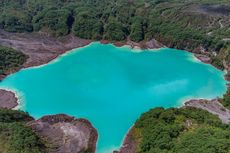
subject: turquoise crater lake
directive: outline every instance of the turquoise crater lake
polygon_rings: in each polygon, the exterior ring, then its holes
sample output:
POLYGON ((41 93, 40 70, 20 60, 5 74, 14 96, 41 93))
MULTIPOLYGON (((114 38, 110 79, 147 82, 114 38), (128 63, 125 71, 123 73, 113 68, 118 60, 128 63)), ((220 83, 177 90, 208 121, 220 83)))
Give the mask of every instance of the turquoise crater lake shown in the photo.
POLYGON ((210 65, 199 62, 191 53, 173 49, 164 48, 157 50, 134 50, 127 47, 116 47, 110 44, 105 45, 95 42, 87 46, 80 48, 61 56, 48 64, 43 66, 25 69, 9 76, 0 83, 0 88, 4 88, 13 90, 17 92, 21 100, 21 109, 26 111, 36 118, 49 114, 64 113, 75 116, 88 119, 98 131, 99 137, 97 148, 97 153, 108 153, 114 149, 118 149, 128 131, 140 114, 152 108, 160 106, 165 108, 182 106, 184 100, 194 98, 205 98, 209 99, 213 98, 220 97, 226 92, 226 82, 224 79, 224 73, 210 65))

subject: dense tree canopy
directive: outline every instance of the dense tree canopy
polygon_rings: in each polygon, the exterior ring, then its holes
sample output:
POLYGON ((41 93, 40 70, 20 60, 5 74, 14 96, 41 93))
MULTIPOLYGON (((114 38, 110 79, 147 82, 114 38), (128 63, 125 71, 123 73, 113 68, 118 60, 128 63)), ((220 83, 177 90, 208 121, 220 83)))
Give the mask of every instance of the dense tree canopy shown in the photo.
POLYGON ((144 24, 142 19, 140 18, 135 18, 132 20, 134 20, 131 26, 131 30, 130 39, 136 42, 138 42, 144 39, 144 31, 143 24, 144 24))
POLYGON ((21 111, 2 109, 0 109, 0 152, 15 153, 39 153, 43 152, 44 148, 45 148, 39 137, 32 131, 32 129, 27 126, 25 123, 33 119, 28 115, 28 114, 21 111))
POLYGON ((105 0, 77 0, 18 0, 2 0, 0 7, 0 28, 13 32, 18 32, 45 31, 53 34, 56 36, 66 35, 72 32, 79 37, 90 39, 105 39, 122 41, 128 37, 134 41, 140 41, 155 38, 170 47, 193 49, 200 46, 213 50, 219 51, 220 50, 219 46, 224 45, 223 39, 228 38, 230 33, 229 27, 230 25, 228 18, 230 3, 228 0, 222 0, 218 1, 212 0, 200 0, 184 1, 172 0, 168 1, 162 0, 113 0, 109 1, 105 0))
POLYGON ((227 92, 221 100, 222 104, 229 109, 230 109, 230 91, 228 90, 227 92))
POLYGON ((51 8, 38 13, 37 15, 33 20, 34 30, 37 31, 42 29, 43 28, 48 28, 42 30, 48 30, 48 32, 52 33, 55 35, 59 36, 66 35, 68 34, 70 30, 69 28, 69 24, 73 24, 68 22, 73 22, 70 20, 71 16, 70 17, 71 13, 69 10, 64 9, 56 10, 55 8, 51 8))
POLYGON ((223 125, 219 119, 215 116, 203 110, 192 108, 168 109, 164 110, 163 108, 157 108, 151 110, 140 117, 135 124, 132 130, 132 135, 138 144, 136 152, 139 153, 218 153, 228 153, 230 150, 230 140, 229 138, 230 134, 229 125, 223 125))
POLYGON ((0 28, 12 32, 24 32, 41 31, 46 32, 55 36, 63 36, 72 33, 79 37, 89 39, 96 40, 107 39, 111 41, 124 41, 128 38, 136 42, 149 40, 154 38, 167 46, 180 49, 193 50, 199 48, 206 50, 218 52, 218 56, 213 56, 212 60, 212 64, 223 69, 223 60, 230 64, 230 49, 229 45, 230 29, 230 23, 229 19, 230 9, 230 4, 229 0, 193 0, 189 1, 185 0, 178 1, 178 0, 117 0, 56 0, 4 0, 0 2, 0 28))
POLYGON ((110 22, 106 25, 105 30, 105 39, 111 40, 115 40, 119 41, 120 40, 124 40, 126 37, 126 30, 121 23, 113 21, 108 21, 110 22))
POLYGON ((20 52, 13 49, 1 46, 0 47, 0 75, 3 75, 7 73, 12 72, 20 68, 26 60, 27 58, 27 56, 20 52))
POLYGON ((29 114, 22 111, 18 111, 5 109, 0 109, 0 122, 10 123, 13 122, 24 122, 32 120, 32 117, 29 116, 29 114))

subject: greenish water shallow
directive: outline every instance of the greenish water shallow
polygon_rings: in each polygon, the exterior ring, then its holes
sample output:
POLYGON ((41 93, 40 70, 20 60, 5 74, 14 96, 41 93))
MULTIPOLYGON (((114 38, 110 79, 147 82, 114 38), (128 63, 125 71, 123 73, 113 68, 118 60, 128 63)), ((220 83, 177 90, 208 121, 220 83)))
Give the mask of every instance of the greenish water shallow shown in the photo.
POLYGON ((33 116, 37 118, 49 114, 64 113, 78 117, 87 118, 94 126, 98 130, 99 136, 97 147, 97 153, 106 153, 119 148, 128 130, 134 123, 140 114, 152 108, 160 106, 165 108, 172 107, 178 107, 182 105, 184 100, 194 98, 205 98, 209 99, 213 98, 220 97, 226 92, 226 82, 224 79, 224 73, 210 65, 202 63, 195 59, 191 53, 173 49, 164 48, 157 50, 134 50, 127 47, 116 47, 110 44, 105 45, 95 42, 85 47, 77 49, 64 55, 44 66, 25 69, 11 75, 0 83, 0 88, 10 89, 17 92, 21 101, 20 108, 28 112, 33 116))

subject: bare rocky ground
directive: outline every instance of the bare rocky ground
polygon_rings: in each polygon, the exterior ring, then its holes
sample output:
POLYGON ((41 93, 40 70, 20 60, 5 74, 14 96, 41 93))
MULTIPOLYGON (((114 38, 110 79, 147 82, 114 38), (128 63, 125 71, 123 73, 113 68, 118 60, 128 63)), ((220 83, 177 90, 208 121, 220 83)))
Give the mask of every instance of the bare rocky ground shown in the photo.
POLYGON ((222 122, 226 124, 230 123, 230 111, 223 106, 219 101, 218 99, 208 100, 203 99, 199 99, 197 100, 191 100, 187 102, 185 102, 185 107, 193 107, 202 109, 206 110, 211 113, 218 116, 222 122))
POLYGON ((48 142, 49 146, 49 148, 48 152, 51 153, 94 153, 96 149, 96 144, 98 136, 96 129, 92 126, 90 122, 84 119, 78 119, 63 114, 59 114, 57 115, 53 115, 45 116, 40 119, 29 122, 28 125, 44 140, 42 141, 48 142))
POLYGON ((207 64, 211 63, 211 59, 208 55, 202 54, 198 54, 194 53, 194 56, 201 61, 205 63, 209 63, 207 64))
MULTIPOLYGON (((45 64, 59 56, 59 55, 64 53, 75 48, 82 47, 87 45, 93 41, 89 40, 83 39, 73 36, 72 34, 63 37, 57 38, 50 36, 44 33, 36 33, 38 32, 30 33, 10 33, 0 29, 0 45, 10 47, 20 51, 29 56, 29 57, 27 61, 23 66, 25 67, 23 68, 34 66, 38 66, 44 64, 45 64)), ((141 48, 152 48, 150 49, 163 47, 164 46, 155 40, 153 38, 151 41, 145 42, 136 43, 129 40, 126 42, 115 42, 113 43, 117 46, 129 45, 134 48, 136 47, 141 48)), ((104 40, 100 42, 109 43, 111 42, 109 41, 104 40)))
POLYGON ((74 36, 70 34, 70 35, 58 38, 55 38, 44 33, 12 33, 6 32, 0 29, 0 45, 10 47, 20 51, 29 56, 27 62, 22 66, 27 67, 36 66, 48 63, 49 62, 65 52, 73 49, 76 48, 84 46, 90 43, 92 41, 88 40, 82 39, 75 37, 74 36))
POLYGON ((0 90, 0 108, 5 108, 10 109, 15 108, 18 104, 17 102, 18 100, 13 92, 8 91, 4 90, 0 90))

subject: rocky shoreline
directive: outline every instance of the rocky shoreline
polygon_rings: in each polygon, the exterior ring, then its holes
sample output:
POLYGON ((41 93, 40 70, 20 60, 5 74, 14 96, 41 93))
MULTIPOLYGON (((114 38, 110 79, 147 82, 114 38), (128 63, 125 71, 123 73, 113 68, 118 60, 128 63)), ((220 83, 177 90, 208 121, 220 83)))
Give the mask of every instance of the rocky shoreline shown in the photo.
POLYGON ((118 47, 127 46, 129 46, 134 49, 158 49, 164 47, 165 47, 165 46, 154 39, 150 40, 146 42, 147 41, 142 41, 138 43, 134 42, 129 39, 126 40, 128 41, 120 42, 112 42, 108 40, 101 40, 100 42, 103 44, 107 44, 111 43, 118 47))
POLYGON ((137 145, 137 143, 133 137, 132 127, 127 134, 119 151, 115 150, 117 151, 113 151, 113 153, 134 153, 136 149, 137 145))
POLYGON ((96 150, 96 143, 98 138, 98 134, 97 131, 91 124, 88 120, 82 119, 77 119, 73 117, 63 114, 59 114, 57 115, 51 115, 45 116, 37 120, 35 120, 28 122, 28 126, 32 128, 35 133, 40 136, 40 138, 44 141, 49 142, 49 146, 48 151, 51 153, 87 153, 94 153, 96 150))
POLYGON ((16 108, 14 107, 18 106, 18 100, 15 94, 16 93, 10 92, 12 91, 2 90, 0 88, 0 108, 4 108, 11 109, 16 108))

